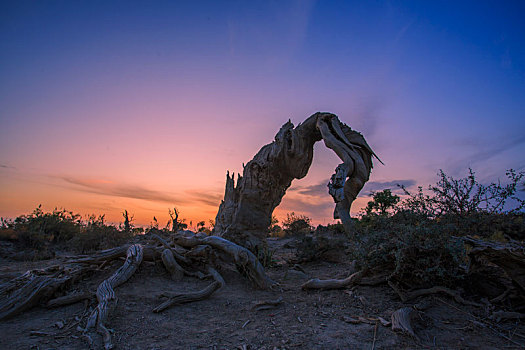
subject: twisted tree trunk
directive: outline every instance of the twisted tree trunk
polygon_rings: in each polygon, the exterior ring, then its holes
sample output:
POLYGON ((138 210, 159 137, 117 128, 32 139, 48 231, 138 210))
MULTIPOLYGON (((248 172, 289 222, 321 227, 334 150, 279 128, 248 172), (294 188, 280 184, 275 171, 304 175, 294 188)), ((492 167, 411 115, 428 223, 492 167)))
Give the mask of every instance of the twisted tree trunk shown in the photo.
POLYGON ((318 112, 311 116, 307 120, 296 127, 289 121, 282 126, 272 143, 264 146, 244 168, 242 176, 238 175, 236 185, 233 176, 227 174, 225 194, 216 216, 215 233, 254 251, 263 246, 271 221, 273 211, 279 204, 294 179, 300 179, 306 176, 313 159, 313 146, 317 141, 324 140, 326 146, 334 150, 344 163, 338 167, 341 180, 330 191, 336 203, 334 218, 341 218, 347 230, 351 232, 350 207, 369 176, 372 165, 371 156, 375 155, 361 134, 340 122, 335 114, 318 112))

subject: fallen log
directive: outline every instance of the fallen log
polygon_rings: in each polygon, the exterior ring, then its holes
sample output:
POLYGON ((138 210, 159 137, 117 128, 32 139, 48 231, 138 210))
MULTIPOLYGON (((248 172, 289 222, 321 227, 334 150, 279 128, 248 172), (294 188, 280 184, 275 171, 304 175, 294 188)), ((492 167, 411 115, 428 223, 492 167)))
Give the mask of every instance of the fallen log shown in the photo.
POLYGON ((85 272, 92 269, 84 266, 61 266, 57 265, 40 270, 32 270, 27 272, 21 276, 4 284, 0 288, 0 320, 8 318, 19 314, 37 305, 46 300, 51 299, 57 290, 65 285, 74 281, 85 272))
POLYGON ((359 284, 359 282, 362 278, 365 273, 365 270, 361 270, 352 274, 348 277, 344 279, 332 279, 322 280, 315 278, 316 279, 311 279, 303 284, 302 287, 303 290, 314 289, 321 289, 325 290, 330 289, 339 289, 354 285, 359 284))

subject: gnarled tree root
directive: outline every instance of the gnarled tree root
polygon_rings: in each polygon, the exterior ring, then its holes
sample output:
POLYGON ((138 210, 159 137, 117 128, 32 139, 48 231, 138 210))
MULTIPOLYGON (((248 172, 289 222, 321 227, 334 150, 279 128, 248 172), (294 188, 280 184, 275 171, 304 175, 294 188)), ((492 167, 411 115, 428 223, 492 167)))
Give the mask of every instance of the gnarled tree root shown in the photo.
POLYGON ((116 304, 117 298, 114 289, 129 279, 137 269, 142 261, 143 257, 143 247, 139 244, 134 244, 128 248, 126 261, 112 276, 102 282, 97 289, 96 295, 99 303, 92 313, 89 318, 84 332, 91 344, 91 338, 86 333, 87 331, 96 326, 97 330, 103 337, 105 350, 113 348, 113 344, 111 340, 111 336, 105 325, 110 311, 110 307, 116 304))
POLYGON ((40 270, 32 270, 27 272, 21 276, 10 281, 0 286, 0 320, 14 316, 37 305, 41 302, 52 297, 57 290, 68 283, 77 279, 83 273, 90 269, 83 266, 57 266, 59 265, 40 270))
POLYGON ((174 305, 178 305, 191 302, 198 301, 208 298, 212 294, 221 287, 221 282, 215 281, 209 285, 205 288, 201 290, 196 292, 186 293, 181 294, 165 292, 160 295, 170 298, 158 306, 152 311, 157 313, 162 311, 174 305))
POLYGON ((277 284, 266 275, 264 268, 252 252, 247 249, 221 237, 213 236, 203 236, 186 233, 178 234, 171 236, 175 243, 187 248, 191 248, 200 245, 208 245, 228 255, 234 260, 237 270, 251 281, 258 287, 262 289, 267 289, 277 284))
POLYGON ((208 267, 208 271, 210 275, 214 278, 214 282, 209 285, 203 289, 196 292, 186 293, 180 293, 164 292, 159 296, 165 297, 170 298, 152 310, 153 312, 158 313, 163 311, 171 306, 203 300, 209 297, 216 291, 224 286, 225 284, 223 277, 212 267, 208 267))
POLYGON ((184 276, 184 270, 177 262, 174 257, 173 253, 171 249, 165 249, 161 255, 163 263, 170 274, 172 279, 175 281, 181 281, 184 276))

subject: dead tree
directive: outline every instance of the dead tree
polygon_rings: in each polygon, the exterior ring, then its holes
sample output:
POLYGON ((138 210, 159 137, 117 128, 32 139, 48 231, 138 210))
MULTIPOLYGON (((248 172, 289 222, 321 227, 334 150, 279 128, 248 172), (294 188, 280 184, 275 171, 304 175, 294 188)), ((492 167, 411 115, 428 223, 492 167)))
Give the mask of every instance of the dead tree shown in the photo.
MULTIPOLYGON (((347 231, 351 231, 349 216, 350 206, 369 177, 374 154, 361 134, 342 124, 335 115, 328 113, 316 113, 296 127, 289 121, 281 128, 275 137, 275 141, 263 147, 244 168, 243 176, 239 176, 235 185, 233 176, 227 175, 225 197, 218 211, 215 228, 216 237, 184 230, 186 225, 178 219, 178 210, 169 211, 172 222, 172 231, 169 237, 161 237, 159 229, 151 229, 147 235, 134 237, 135 244, 129 244, 90 255, 74 257, 57 265, 42 269, 30 271, 0 286, 0 320, 15 316, 37 305, 56 307, 96 297, 97 303, 83 329, 83 334, 92 347, 100 347, 91 329, 95 329, 102 335, 104 348, 113 348, 112 338, 107 328, 111 309, 116 304, 117 296, 115 289, 131 278, 140 267, 141 261, 162 261, 173 280, 177 281, 186 276, 214 279, 206 288, 190 293, 183 294, 167 291, 162 291, 161 296, 167 299, 151 311, 160 312, 171 306, 206 299, 226 284, 219 271, 232 265, 257 288, 269 289, 277 284, 267 275, 262 265, 250 250, 260 245, 271 222, 272 212, 279 203, 294 179, 300 179, 306 175, 312 162, 314 142, 322 140, 344 161, 338 167, 329 187, 336 204, 334 217, 342 219, 347 231), (124 264, 109 277, 100 284, 96 291, 88 290, 69 292, 78 280, 99 271, 111 261, 125 258, 124 264)), ((344 281, 320 281, 310 283, 310 288, 330 288, 334 282, 337 287, 355 283, 361 279, 363 272, 358 272, 344 281)), ((125 210, 125 230, 131 230, 131 220, 125 210)))
POLYGON ((339 121, 335 114, 318 112, 296 127, 289 121, 283 125, 276 135, 273 142, 264 146, 244 168, 242 176, 238 175, 236 184, 233 176, 227 174, 224 198, 220 205, 215 222, 214 233, 254 250, 264 242, 274 209, 278 206, 293 180, 303 178, 307 173, 313 158, 313 146, 318 141, 323 140, 326 146, 334 151, 343 162, 338 166, 330 184, 330 192, 336 204, 334 219, 341 219, 347 232, 351 233, 350 207, 369 177, 372 166, 372 156, 376 156, 362 135, 339 121))

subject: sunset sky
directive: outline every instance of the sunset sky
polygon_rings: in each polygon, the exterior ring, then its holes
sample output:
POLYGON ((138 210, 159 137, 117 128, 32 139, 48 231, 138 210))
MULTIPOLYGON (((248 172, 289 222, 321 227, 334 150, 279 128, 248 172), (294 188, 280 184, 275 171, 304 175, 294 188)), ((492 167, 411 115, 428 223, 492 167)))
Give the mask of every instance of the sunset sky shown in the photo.
MULTIPOLYGON (((336 113, 343 122, 361 132, 386 165, 375 164, 370 180, 353 208, 354 215, 368 200, 369 191, 393 188, 397 182, 411 188, 436 182, 439 169, 455 177, 465 176, 471 166, 483 182, 505 180, 505 169, 525 170, 525 1, 150 1, 10 1, 0 3, 0 217, 11 217, 30 212, 41 203, 44 209, 63 208, 83 214, 105 214, 110 223, 122 221, 121 212, 125 209, 134 214, 136 224, 148 225, 155 215, 163 226, 168 219, 168 208, 177 207, 187 222, 214 219, 224 191, 226 171, 238 172, 289 118, 296 125, 318 110, 336 113)), ((313 217, 315 223, 330 223, 334 205, 325 185, 340 160, 321 143, 317 143, 312 167, 306 178, 294 182, 275 214, 281 218, 290 210, 313 217)))

